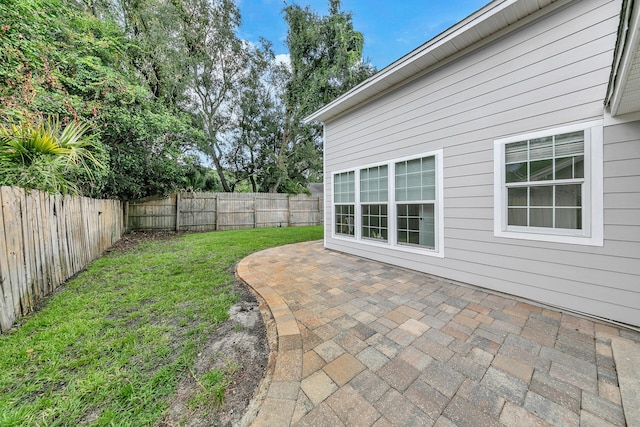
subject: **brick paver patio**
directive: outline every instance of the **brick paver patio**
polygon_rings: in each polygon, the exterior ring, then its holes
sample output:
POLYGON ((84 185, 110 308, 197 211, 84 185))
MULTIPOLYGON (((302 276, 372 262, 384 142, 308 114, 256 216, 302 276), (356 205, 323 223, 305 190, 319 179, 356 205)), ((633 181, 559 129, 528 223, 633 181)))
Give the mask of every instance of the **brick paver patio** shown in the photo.
POLYGON ((253 424, 257 426, 499 426, 624 426, 626 421, 611 346, 611 339, 619 336, 639 343, 638 332, 521 301, 443 279, 324 249, 321 242, 309 242, 265 250, 245 258, 237 265, 237 274, 265 300, 277 325, 278 350, 266 396, 259 406, 253 424))

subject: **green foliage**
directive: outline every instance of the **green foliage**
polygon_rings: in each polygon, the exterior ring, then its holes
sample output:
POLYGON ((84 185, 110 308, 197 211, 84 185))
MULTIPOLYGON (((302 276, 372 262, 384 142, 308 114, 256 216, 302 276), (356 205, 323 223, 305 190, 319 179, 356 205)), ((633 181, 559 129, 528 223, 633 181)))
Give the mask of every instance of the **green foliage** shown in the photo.
POLYGON ((100 146, 94 142, 93 137, 85 134, 89 129, 88 125, 80 125, 75 122, 69 123, 64 129, 60 129, 58 121, 50 120, 44 123, 34 124, 24 122, 18 125, 0 126, 0 185, 13 186, 21 186, 28 189, 36 189, 53 193, 76 194, 80 192, 77 184, 79 176, 84 175, 90 182, 94 181, 93 170, 106 168, 96 157, 93 152, 100 154, 100 146))
POLYGON ((272 167, 274 171, 271 176, 275 177, 269 185, 270 192, 280 191, 297 192, 308 182, 321 179, 322 169, 322 130, 320 124, 306 125, 301 122, 304 118, 364 80, 375 72, 374 68, 362 60, 362 52, 364 41, 362 34, 353 28, 351 14, 340 11, 340 0, 330 0, 329 16, 321 17, 308 7, 303 9, 295 3, 284 8, 285 18, 289 26, 287 40, 291 61, 291 75, 282 94, 284 101, 284 111, 282 140, 275 154, 276 160, 272 167))
MULTIPOLYGON (((108 14, 92 15, 74 8, 59 0, 7 0, 0 3, 0 16, 5 17, 0 28, 0 124, 21 121, 39 121, 50 115, 59 116, 62 123, 79 120, 93 123, 98 132, 95 144, 103 146, 106 154, 100 159, 107 163, 107 169, 95 172, 92 177, 80 172, 75 187, 90 196, 128 198, 167 193, 184 187, 199 164, 186 154, 203 137, 203 133, 194 124, 191 115, 178 111, 175 103, 181 82, 175 69, 176 64, 155 53, 156 63, 164 62, 173 68, 165 73, 166 78, 158 95, 150 88, 157 84, 142 76, 145 70, 156 69, 149 60, 149 49, 157 40, 128 37, 108 14)), ((163 16, 165 1, 133 2, 130 7, 146 5, 153 8, 140 13, 146 18, 163 16)), ((31 176, 22 175, 17 185, 30 186, 32 181, 39 181, 38 175, 31 176)), ((99 6, 89 1, 95 12, 99 6)), ((43 165, 41 172, 47 172, 43 165)))
MULTIPOLYGON (((39 312, 24 318, 20 327, 0 336, 0 426, 38 426, 113 425, 150 426, 159 424, 180 380, 189 376, 195 368, 196 357, 222 322, 227 319, 229 308, 237 298, 230 286, 234 283, 233 265, 251 252, 273 246, 322 238, 322 226, 244 230, 186 235, 174 240, 149 242, 125 252, 117 251, 97 260, 45 303, 39 312)), ((228 379, 239 366, 221 359, 221 370, 197 375, 202 386, 200 396, 212 395, 221 402, 228 379)))

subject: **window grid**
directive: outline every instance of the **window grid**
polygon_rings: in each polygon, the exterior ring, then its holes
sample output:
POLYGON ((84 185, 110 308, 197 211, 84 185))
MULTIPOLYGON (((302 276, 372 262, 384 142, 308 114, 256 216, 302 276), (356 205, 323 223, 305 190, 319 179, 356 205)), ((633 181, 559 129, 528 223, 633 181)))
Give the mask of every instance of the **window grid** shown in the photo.
POLYGON ((397 226, 397 238, 398 244, 414 245, 435 248, 435 227, 434 204, 397 204, 397 217, 398 221, 397 226))
POLYGON ((383 244, 401 251, 444 257, 442 225, 439 219, 442 215, 442 163, 439 159, 442 155, 442 149, 431 153, 394 160, 381 164, 366 166, 350 171, 333 174, 333 216, 332 235, 336 238, 351 238, 366 244, 383 244), (353 204, 344 201, 350 199, 342 195, 350 193, 342 187, 343 182, 348 182, 353 175, 355 199, 353 204), (398 177, 404 177, 404 182, 397 184, 398 177))
POLYGON ((350 236, 355 236, 355 231, 354 222, 355 210, 353 205, 335 205, 335 230, 336 234, 340 234, 350 236))
POLYGON ((580 131, 510 143, 505 145, 505 182, 507 194, 507 226, 571 229, 578 230, 582 229, 582 187, 584 183, 584 131, 580 131))
POLYGON ((388 196, 388 165, 382 165, 360 170, 360 199, 361 203, 381 202, 387 202, 388 196))
POLYGON ((435 156, 419 158, 395 163, 395 185, 397 232, 397 244, 402 245, 415 245, 435 249, 435 227, 436 167, 435 156))
POLYGON ((334 175, 334 201, 335 205, 334 210, 335 214, 334 221, 334 230, 336 234, 348 236, 355 236, 354 217, 355 219, 355 172, 349 171, 350 172, 339 173, 334 175))
POLYGON ((375 239, 386 241, 388 240, 388 221, 387 204, 375 204, 373 205, 362 205, 362 238, 375 239))

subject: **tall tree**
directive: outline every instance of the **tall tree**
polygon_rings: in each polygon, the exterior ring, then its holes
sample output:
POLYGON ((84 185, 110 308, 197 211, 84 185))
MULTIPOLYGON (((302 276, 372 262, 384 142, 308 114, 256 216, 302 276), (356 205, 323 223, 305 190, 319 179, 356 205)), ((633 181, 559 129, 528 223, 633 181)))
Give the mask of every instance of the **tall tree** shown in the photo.
POLYGON ((236 32, 240 24, 240 13, 233 0, 172 0, 179 5, 183 24, 182 33, 188 54, 185 65, 189 73, 191 97, 187 108, 193 113, 203 130, 205 137, 199 148, 213 161, 224 190, 228 192, 232 190, 225 174, 223 161, 227 148, 224 141, 224 133, 228 131, 233 120, 236 99, 252 56, 251 46, 237 37, 236 32))
POLYGON ((281 185, 293 180, 304 180, 312 170, 321 170, 322 154, 321 127, 317 125, 304 125, 301 120, 359 83, 374 73, 375 69, 362 58, 364 39, 363 34, 353 29, 352 14, 341 10, 340 0, 329 0, 329 15, 320 16, 308 7, 302 8, 296 4, 287 5, 284 10, 285 19, 289 27, 287 38, 291 61, 291 78, 285 92, 285 113, 282 137, 277 159, 279 178, 274 181, 269 190, 274 193, 279 190, 281 185))

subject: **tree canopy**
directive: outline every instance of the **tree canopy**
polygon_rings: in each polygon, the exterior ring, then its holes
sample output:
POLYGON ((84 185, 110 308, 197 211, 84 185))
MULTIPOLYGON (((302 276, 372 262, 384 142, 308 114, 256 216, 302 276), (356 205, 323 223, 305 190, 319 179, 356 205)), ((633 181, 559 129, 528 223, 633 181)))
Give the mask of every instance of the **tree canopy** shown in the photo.
MULTIPOLYGON (((352 27, 351 15, 340 10, 340 0, 330 0, 329 16, 320 16, 311 10, 291 3, 283 11, 289 27, 287 42, 292 63, 277 62, 268 40, 256 45, 237 38, 241 16, 233 0, 5 0, 0 3, 0 124, 6 128, 30 126, 35 130, 52 118, 64 126, 72 122, 92 136, 92 145, 87 148, 101 166, 84 172, 64 172, 80 193, 91 196, 131 199, 156 194, 165 194, 180 189, 236 191, 242 189, 257 191, 302 192, 310 181, 322 180, 322 147, 319 126, 302 125, 301 119, 372 74, 374 70, 362 60, 363 36, 352 27)), ((29 180, 17 179, 22 186, 33 187, 29 180)))

